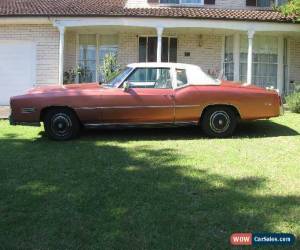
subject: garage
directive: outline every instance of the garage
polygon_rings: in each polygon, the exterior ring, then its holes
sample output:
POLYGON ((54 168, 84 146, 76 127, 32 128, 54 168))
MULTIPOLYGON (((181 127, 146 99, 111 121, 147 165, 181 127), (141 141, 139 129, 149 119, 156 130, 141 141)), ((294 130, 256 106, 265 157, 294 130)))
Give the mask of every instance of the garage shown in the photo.
POLYGON ((0 41, 0 105, 8 105, 10 97, 16 95, 24 93, 27 89, 32 88, 35 84, 36 68, 35 70, 36 60, 36 47, 34 43, 29 41, 0 41))

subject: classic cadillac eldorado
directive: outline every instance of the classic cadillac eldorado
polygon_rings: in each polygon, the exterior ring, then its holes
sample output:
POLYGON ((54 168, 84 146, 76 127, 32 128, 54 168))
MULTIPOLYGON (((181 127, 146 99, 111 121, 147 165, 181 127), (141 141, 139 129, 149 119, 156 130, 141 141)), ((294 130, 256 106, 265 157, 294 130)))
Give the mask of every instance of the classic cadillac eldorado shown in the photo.
POLYGON ((193 65, 169 63, 137 63, 129 65, 114 78, 105 84, 92 83, 45 86, 39 86, 29 90, 26 94, 12 97, 10 102, 11 108, 10 124, 15 125, 39 125, 43 121, 46 134, 53 140, 67 140, 78 136, 81 128, 108 125, 183 125, 192 124, 200 127, 209 137, 227 137, 233 134, 239 120, 249 120, 264 119, 279 116, 283 110, 281 98, 276 90, 262 88, 252 85, 243 85, 235 82, 215 80, 202 71, 200 67, 193 65))

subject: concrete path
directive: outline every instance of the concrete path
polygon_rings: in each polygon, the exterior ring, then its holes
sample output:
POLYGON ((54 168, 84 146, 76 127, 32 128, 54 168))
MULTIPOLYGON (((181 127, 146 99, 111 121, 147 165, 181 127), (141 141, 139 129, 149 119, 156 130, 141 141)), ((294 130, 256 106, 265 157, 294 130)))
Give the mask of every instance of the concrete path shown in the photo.
POLYGON ((0 106, 0 119, 7 119, 10 113, 10 107, 8 106, 0 106))

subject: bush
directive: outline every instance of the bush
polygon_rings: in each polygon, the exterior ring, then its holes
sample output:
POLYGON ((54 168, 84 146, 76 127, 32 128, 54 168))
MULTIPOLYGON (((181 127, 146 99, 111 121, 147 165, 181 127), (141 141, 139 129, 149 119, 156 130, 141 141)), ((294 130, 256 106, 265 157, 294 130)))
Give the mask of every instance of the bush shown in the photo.
POLYGON ((117 62, 117 56, 113 54, 110 53, 105 55, 103 64, 99 69, 100 72, 103 78, 104 82, 108 82, 118 74, 120 70, 120 67, 117 62))
POLYGON ((300 92, 296 92, 290 95, 286 98, 287 103, 290 110, 295 113, 300 113, 300 92))

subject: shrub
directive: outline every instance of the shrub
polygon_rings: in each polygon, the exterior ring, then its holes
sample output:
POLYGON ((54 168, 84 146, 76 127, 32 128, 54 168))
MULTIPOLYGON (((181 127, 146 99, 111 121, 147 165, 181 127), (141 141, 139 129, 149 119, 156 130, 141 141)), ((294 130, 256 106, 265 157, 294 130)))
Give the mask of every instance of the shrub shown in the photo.
POLYGON ((99 70, 102 75, 104 82, 107 82, 113 78, 119 73, 120 69, 120 67, 117 62, 117 56, 113 54, 110 53, 110 54, 105 55, 103 64, 99 69, 99 70))
POLYGON ((300 92, 297 92, 293 93, 286 98, 287 103, 290 110, 295 113, 300 113, 300 92))

